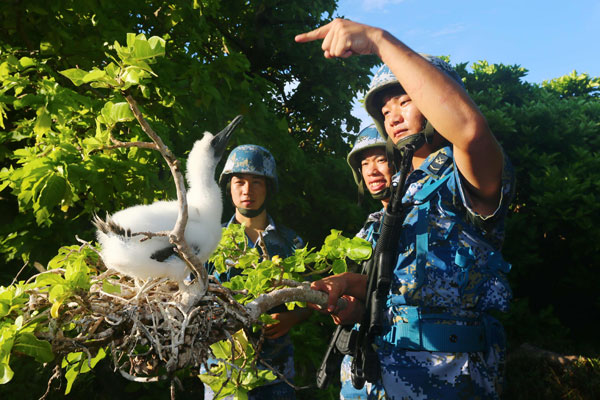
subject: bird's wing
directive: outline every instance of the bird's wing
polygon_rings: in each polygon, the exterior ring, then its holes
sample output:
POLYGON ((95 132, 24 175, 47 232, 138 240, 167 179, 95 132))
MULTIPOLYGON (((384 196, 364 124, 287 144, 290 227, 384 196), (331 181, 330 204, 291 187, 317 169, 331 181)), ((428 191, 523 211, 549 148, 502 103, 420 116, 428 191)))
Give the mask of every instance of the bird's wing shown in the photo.
POLYGON ((178 207, 176 202, 172 201, 161 201, 146 205, 138 205, 119 211, 112 216, 112 219, 119 225, 134 232, 155 232, 172 230, 177 219, 178 213, 178 207))
POLYGON ((150 258, 155 260, 161 262, 165 261, 168 258, 175 255, 176 257, 177 253, 175 250, 175 247, 171 246, 170 247, 166 247, 158 250, 151 254, 150 258))

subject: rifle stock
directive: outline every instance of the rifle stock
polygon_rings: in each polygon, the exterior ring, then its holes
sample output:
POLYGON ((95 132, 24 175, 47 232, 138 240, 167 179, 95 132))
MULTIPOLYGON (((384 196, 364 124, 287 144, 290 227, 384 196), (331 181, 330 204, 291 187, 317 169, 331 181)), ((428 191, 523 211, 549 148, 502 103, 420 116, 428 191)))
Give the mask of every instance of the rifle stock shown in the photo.
POLYGON ((340 333, 342 326, 338 325, 331 339, 321 364, 316 374, 316 384, 319 389, 325 389, 330 382, 331 378, 335 371, 335 365, 341 363, 343 356, 337 349, 335 345, 340 333))
POLYGON ((351 326, 338 325, 332 336, 321 364, 316 374, 316 384, 319 389, 325 389, 330 382, 332 377, 339 371, 339 367, 345 354, 350 354, 350 350, 353 349, 353 335, 357 332, 353 330, 351 326))

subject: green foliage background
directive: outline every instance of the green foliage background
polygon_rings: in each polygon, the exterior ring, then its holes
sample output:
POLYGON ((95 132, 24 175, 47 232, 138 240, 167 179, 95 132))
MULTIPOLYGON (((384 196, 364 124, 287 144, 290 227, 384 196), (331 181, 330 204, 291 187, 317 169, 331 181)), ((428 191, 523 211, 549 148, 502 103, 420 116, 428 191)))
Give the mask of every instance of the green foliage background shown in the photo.
MULTIPOLYGON (((74 243, 75 235, 93 241, 92 212, 112 212, 127 206, 175 196, 170 173, 157 153, 145 150, 96 151, 109 143, 109 134, 122 141, 148 140, 134 122, 117 122, 112 130, 95 123, 106 101, 124 101, 109 91, 84 84, 77 87, 57 72, 72 68, 105 68, 114 41, 123 43, 129 31, 164 38, 167 54, 151 67, 157 76, 132 91, 153 128, 181 160, 205 130, 216 132, 238 113, 246 116, 231 145, 254 143, 268 147, 277 158, 281 189, 270 209, 275 219, 295 229, 310 244, 318 246, 333 227, 351 235, 358 230, 374 202, 357 207, 355 186, 345 160, 352 134, 358 131, 359 121, 350 114, 352 99, 367 86, 376 58, 356 56, 346 60, 324 60, 318 43, 295 45, 293 35, 315 28, 335 16, 335 0, 254 1, 176 0, 167 1, 33 0, 4 2, 0 10, 0 252, 0 285, 8 285, 26 262, 20 278, 34 274, 33 263, 47 264, 61 246, 74 243)), ((597 356, 599 350, 596 338, 600 322, 599 221, 600 78, 575 73, 536 84, 525 83, 526 68, 480 62, 456 65, 471 96, 481 108, 512 161, 517 175, 517 193, 508 222, 504 255, 514 265, 510 277, 515 296, 512 312, 503 317, 512 350, 525 341, 558 352, 597 356)), ((308 378, 332 327, 327 319, 316 317, 294 331, 299 341, 311 336, 311 346, 297 358, 298 367, 308 378)), ((38 396, 43 393, 47 371, 33 373, 28 363, 19 363, 20 376, 40 378, 38 396)), ((73 388, 73 395, 89 395, 94 382, 88 377, 73 388)), ((152 397, 152 390, 121 382, 111 386, 152 397)), ((15 396, 20 391, 19 381, 8 385, 15 396)), ((323 398, 335 398, 334 393, 318 393, 323 398)), ((310 389, 300 396, 316 397, 310 389)))

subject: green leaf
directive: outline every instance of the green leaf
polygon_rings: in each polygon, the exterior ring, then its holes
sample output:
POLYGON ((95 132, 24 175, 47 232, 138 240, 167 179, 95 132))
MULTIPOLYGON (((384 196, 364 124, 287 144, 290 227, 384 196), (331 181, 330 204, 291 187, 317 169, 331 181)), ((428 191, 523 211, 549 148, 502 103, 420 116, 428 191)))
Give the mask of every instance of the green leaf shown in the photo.
POLYGON ((338 259, 333 261, 332 272, 335 274, 339 274, 347 271, 347 265, 345 261, 345 260, 338 259))
POLYGON ((85 260, 80 258, 77 262, 73 262, 68 265, 65 274, 65 279, 70 287, 74 289, 80 288, 87 290, 91 285, 90 279, 89 268, 85 263, 85 260))
POLYGON ((60 73, 72 81, 74 85, 79 86, 86 82, 84 82, 84 77, 88 74, 86 71, 76 68, 73 68, 62 71, 60 71, 60 73))
POLYGON ((165 40, 159 37, 154 36, 147 40, 144 35, 138 35, 135 40, 133 47, 133 52, 132 54, 135 59, 147 59, 157 57, 161 57, 165 55, 165 40))
POLYGON ((350 248, 347 256, 356 261, 362 260, 366 260, 370 258, 372 253, 372 248, 371 244, 367 241, 358 237, 354 237, 354 238, 350 240, 350 248))
POLYGON ((21 57, 23 58, 19 59, 19 67, 20 65, 21 69, 25 69, 29 67, 35 66, 35 62, 32 58, 28 57, 21 57))
POLYGON ((99 70, 101 69, 94 68, 93 70, 85 74, 82 79, 83 83, 86 83, 98 81, 102 81, 105 76, 106 76, 106 72, 103 70, 99 70))
POLYGON ((7 362, 0 361, 0 384, 5 384, 11 381, 14 375, 14 373, 7 362))
POLYGON ((34 133, 37 135, 41 135, 51 130, 52 120, 50 114, 47 112, 46 107, 42 107, 37 111, 37 115, 36 122, 34 128, 34 133))
POLYGON ((52 174, 46 181, 46 183, 40 193, 38 200, 39 205, 43 207, 50 208, 57 205, 61 203, 65 195, 67 187, 67 182, 63 177, 56 174, 52 174))
POLYGON ((106 352, 104 348, 100 348, 95 356, 90 360, 89 364, 89 366, 87 362, 85 363, 85 367, 81 369, 82 374, 90 371, 90 365, 92 369, 93 368, 95 367, 97 363, 106 357, 106 352))
POLYGON ((227 359, 231 353, 231 345, 229 341, 225 340, 214 343, 210 346, 214 356, 217 358, 223 359, 227 359))
POLYGON ((122 73, 121 79, 125 82, 131 84, 137 84, 140 82, 140 78, 145 76, 143 75, 145 75, 144 71, 137 68, 131 67, 129 67, 125 69, 123 75, 122 73))
POLYGON ((62 365, 61 363, 62 368, 66 368, 65 378, 67 379, 67 386, 65 390, 65 394, 69 394, 71 390, 72 386, 80 372, 80 371, 85 359, 82 352, 68 354, 67 357, 63 358, 62 365))
POLYGON ((127 102, 123 102, 113 103, 109 101, 105 105, 101 111, 101 113, 105 120, 108 125, 113 125, 118 122, 124 122, 133 120, 135 118, 127 102))
POLYGON ((117 294, 121 293, 121 288, 119 284, 112 284, 109 280, 105 279, 103 279, 102 284, 102 290, 107 293, 112 294, 117 294))
POLYGON ((54 360, 54 355, 52 352, 52 348, 49 342, 37 339, 32 333, 26 332, 20 332, 17 336, 13 349, 21 352, 35 358, 37 362, 44 363, 54 360))
POLYGON ((4 384, 10 381, 14 374, 9 365, 10 357, 12 349, 16 334, 16 328, 12 325, 7 326, 6 325, 0 328, 0 384, 4 384))
POLYGON ((40 208, 38 204, 34 204, 34 213, 37 225, 40 226, 44 226, 44 225, 48 226, 52 224, 52 221, 50 217, 50 214, 47 208, 43 207, 41 207, 40 208), (38 208, 36 209, 37 206, 38 208))
MULTIPOLYGON (((65 284, 65 280, 60 274, 52 272, 48 272, 41 274, 36 277, 36 286, 41 286, 50 285, 65 284)), ((49 263, 48 268, 52 269, 49 263)))
POLYGON ((52 286, 49 292, 49 296, 48 300, 51 302, 61 301, 63 299, 67 297, 70 292, 66 284, 58 284, 60 285, 56 285, 52 286))

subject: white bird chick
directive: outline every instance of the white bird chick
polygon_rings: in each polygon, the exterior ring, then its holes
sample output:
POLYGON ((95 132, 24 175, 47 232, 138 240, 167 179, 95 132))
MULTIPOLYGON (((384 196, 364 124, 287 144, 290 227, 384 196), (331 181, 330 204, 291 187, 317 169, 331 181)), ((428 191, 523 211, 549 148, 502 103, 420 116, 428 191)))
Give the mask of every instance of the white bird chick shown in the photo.
MULTIPOLYGON (((106 266, 122 274, 142 280, 165 277, 177 282, 180 288, 191 272, 185 263, 177 254, 174 247, 166 236, 158 236, 141 240, 147 237, 143 235, 132 236, 132 233, 171 231, 176 223, 179 209, 177 201, 160 201, 147 205, 138 205, 120 211, 102 221, 99 217, 94 217, 94 224, 98 228, 97 239, 101 247, 101 256, 106 266)), ((203 263, 208 259, 219 243, 221 236, 222 195, 221 190, 215 179, 215 169, 235 128, 243 117, 238 115, 225 129, 216 135, 206 132, 201 140, 196 141, 188 157, 186 176, 189 188, 187 192, 188 218, 184 236, 187 243, 203 263)))

